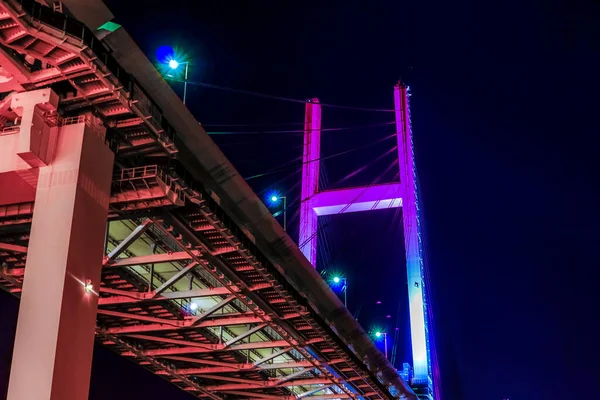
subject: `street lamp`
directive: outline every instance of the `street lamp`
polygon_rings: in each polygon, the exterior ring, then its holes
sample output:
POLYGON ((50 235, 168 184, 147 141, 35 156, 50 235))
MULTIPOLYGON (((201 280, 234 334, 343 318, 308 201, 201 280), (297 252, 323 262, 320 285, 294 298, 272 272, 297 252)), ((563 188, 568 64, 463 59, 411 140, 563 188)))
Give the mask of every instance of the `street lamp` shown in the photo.
POLYGON ((347 294, 348 282, 346 278, 344 277, 334 276, 333 279, 332 279, 335 284, 343 283, 344 287, 343 285, 342 289, 344 293, 344 305, 347 309, 347 294))
POLYGON ((283 201, 283 228, 285 232, 287 229, 287 197, 285 196, 280 196, 273 194, 275 195, 271 195, 269 199, 272 204, 277 204, 281 198, 283 201))
POLYGON ((173 70, 177 70, 178 69, 180 65, 184 64, 185 65, 184 76, 184 85, 183 102, 184 106, 186 104, 187 84, 188 78, 188 74, 189 62, 185 61, 186 62, 177 61, 176 59, 172 58, 168 61, 168 64, 169 68, 173 70))
POLYGON ((376 338, 381 338, 383 335, 384 341, 384 352, 386 359, 388 358, 388 354, 387 339, 387 333, 385 332, 376 331, 375 334, 376 338))

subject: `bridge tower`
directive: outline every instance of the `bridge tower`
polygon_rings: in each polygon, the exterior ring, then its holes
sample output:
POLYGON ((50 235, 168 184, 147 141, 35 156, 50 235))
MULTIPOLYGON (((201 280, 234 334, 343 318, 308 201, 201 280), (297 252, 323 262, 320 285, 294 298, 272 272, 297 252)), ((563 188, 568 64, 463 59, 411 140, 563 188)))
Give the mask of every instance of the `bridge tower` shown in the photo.
POLYGON ((300 220, 299 246, 312 265, 316 267, 317 255, 318 217, 322 216, 353 212, 402 207, 404 237, 407 268, 413 368, 412 386, 421 398, 433 399, 433 386, 427 314, 427 304, 425 292, 425 281, 419 214, 409 103, 409 89, 399 82, 394 89, 395 116, 398 148, 398 156, 400 173, 398 182, 343 189, 319 191, 319 172, 321 121, 321 106, 318 99, 311 99, 306 103, 300 220))

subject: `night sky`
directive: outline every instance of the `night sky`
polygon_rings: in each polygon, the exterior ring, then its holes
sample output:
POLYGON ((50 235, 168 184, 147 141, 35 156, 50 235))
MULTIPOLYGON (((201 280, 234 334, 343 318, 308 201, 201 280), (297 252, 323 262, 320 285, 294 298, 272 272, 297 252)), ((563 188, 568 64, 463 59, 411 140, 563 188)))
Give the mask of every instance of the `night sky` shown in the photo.
MULTIPOLYGON (((429 2, 388 0, 274 1, 135 1, 109 0, 110 9, 152 60, 159 45, 173 45, 190 61, 190 80, 298 99, 318 97, 322 102, 382 109, 393 109, 393 86, 400 78, 412 87, 412 120, 420 185, 435 325, 445 400, 594 398, 600 391, 600 331, 598 278, 600 238, 597 119, 600 61, 600 3, 573 1, 429 2)), ((396 366, 410 359, 401 217, 395 209, 334 217, 323 221, 319 267, 342 273, 349 279, 349 309, 368 330, 377 325, 391 333, 398 327, 396 366)), ((302 129, 303 105, 193 86, 188 87, 187 101, 192 113, 212 132, 248 132, 213 136, 244 177, 265 173, 301 156, 302 135, 296 132, 271 132, 302 129)), ((323 128, 355 127, 323 134, 322 156, 356 148, 352 153, 323 162, 322 189, 391 181, 398 169, 383 173, 392 164, 394 140, 383 139, 394 132, 393 113, 323 109, 323 128), (369 164, 364 172, 344 180, 354 169, 369 164)), ((90 399, 192 398, 98 345, 95 354, 90 399)), ((290 233, 296 238, 300 163, 295 160, 290 168, 248 181, 262 197, 276 189, 290 198, 290 233)), ((6 390, 18 301, 0 292, 0 398, 6 390)), ((172 86, 182 94, 180 83, 172 86)))

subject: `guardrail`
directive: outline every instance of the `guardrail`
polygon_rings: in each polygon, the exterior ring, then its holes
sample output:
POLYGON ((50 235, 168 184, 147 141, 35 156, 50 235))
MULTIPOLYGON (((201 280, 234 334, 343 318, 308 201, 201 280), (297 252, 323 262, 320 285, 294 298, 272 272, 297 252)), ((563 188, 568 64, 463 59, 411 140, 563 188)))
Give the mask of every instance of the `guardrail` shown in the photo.
POLYGON ((0 135, 8 135, 15 134, 20 132, 20 125, 16 125, 18 126, 10 126, 2 128, 2 130, 0 130, 0 135))
POLYGON ((146 166, 136 167, 123 169, 113 176, 113 182, 118 184, 135 180, 151 179, 153 178, 161 182, 173 192, 180 201, 185 202, 185 195, 184 188, 178 183, 178 179, 174 177, 166 171, 161 168, 157 165, 148 165, 146 166))
POLYGON ((125 181, 135 179, 139 179, 157 177, 158 175, 158 165, 149 165, 151 166, 146 166, 130 168, 122 169, 119 173, 115 175, 113 181, 125 181))
POLYGON ((58 120, 58 125, 61 126, 72 125, 82 123, 87 123, 89 126, 89 121, 86 117, 85 115, 78 115, 80 116, 62 118, 58 116, 57 122, 58 120))

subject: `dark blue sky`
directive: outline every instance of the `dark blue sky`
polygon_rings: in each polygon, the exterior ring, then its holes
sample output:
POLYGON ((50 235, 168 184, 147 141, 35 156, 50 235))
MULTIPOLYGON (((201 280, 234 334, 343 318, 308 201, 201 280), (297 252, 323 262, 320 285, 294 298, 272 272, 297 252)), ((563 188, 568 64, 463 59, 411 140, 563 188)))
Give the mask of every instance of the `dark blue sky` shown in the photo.
MULTIPOLYGON (((412 87, 412 117, 425 220, 436 326, 446 400, 587 398, 600 391, 598 340, 600 336, 597 251, 599 247, 597 119, 600 60, 600 4, 581 1, 430 2, 381 0, 368 2, 353 0, 298 2, 270 1, 110 1, 109 6, 150 57, 159 45, 176 44, 190 54, 192 79, 236 88, 298 98, 319 97, 323 102, 384 108, 393 107, 392 88, 400 76, 412 87)), ((379 214, 332 217, 327 233, 332 249, 322 256, 351 278, 350 310, 364 304, 359 320, 371 323, 396 312, 406 284, 402 267, 402 240, 391 210, 379 214), (372 303, 381 296, 387 309, 379 311, 372 303)), ((188 104, 202 124, 284 123, 303 122, 303 106, 193 87, 188 91, 188 104)), ((142 398, 147 392, 184 399, 188 396, 100 348, 95 359, 91 398, 142 398), (125 389, 128 373, 139 385, 125 389), (114 385, 100 384, 106 376, 116 380, 114 385), (126 389, 130 396, 117 394, 126 389)), ((293 134, 223 135, 215 139, 245 176, 264 172, 300 155, 301 136, 293 134)), ((323 155, 359 146, 392 133, 388 126, 324 135, 323 155)), ((381 154, 393 144, 384 144, 325 164, 331 184, 381 154)), ((324 110, 324 127, 376 124, 393 120, 386 114, 324 110)), ((276 180, 288 178, 276 186, 293 198, 299 195, 293 170, 252 181, 255 190, 267 189, 276 180)), ((16 315, 16 301, 1 294, 3 336, 11 333, 16 315)), ((389 156, 349 183, 362 185, 375 179, 392 161, 389 156)), ((0 342, 0 385, 6 380, 9 354, 6 340, 0 342)), ((406 337, 400 337, 399 358, 407 357, 406 337)))

